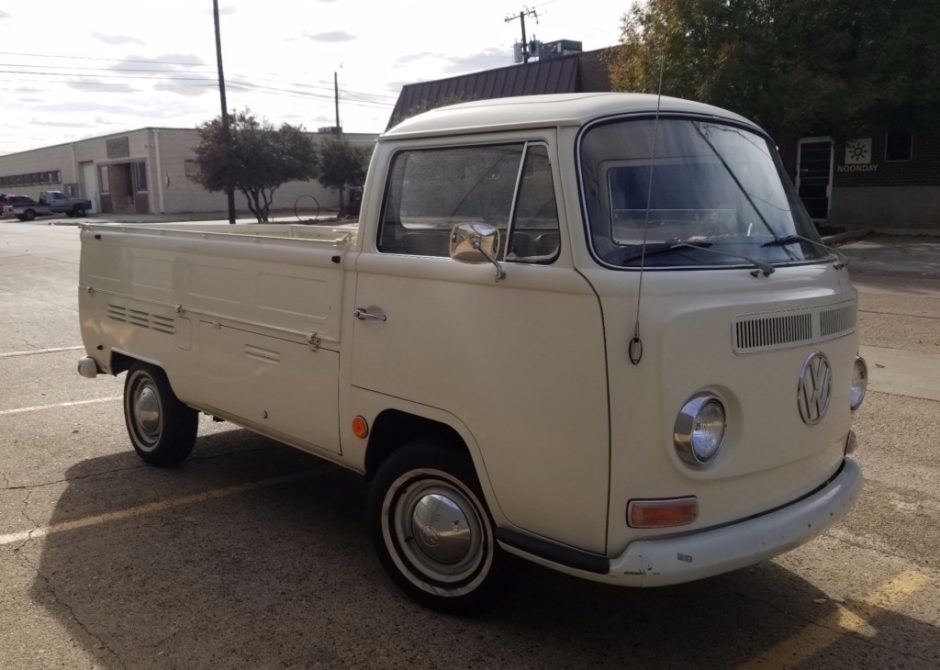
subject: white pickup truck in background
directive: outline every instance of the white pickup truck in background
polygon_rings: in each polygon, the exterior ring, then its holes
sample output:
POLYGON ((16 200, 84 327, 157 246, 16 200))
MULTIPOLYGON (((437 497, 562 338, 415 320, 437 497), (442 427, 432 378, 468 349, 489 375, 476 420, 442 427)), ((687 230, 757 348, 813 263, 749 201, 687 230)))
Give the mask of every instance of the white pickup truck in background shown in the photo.
POLYGON ((145 461, 168 466, 184 460, 195 444, 198 411, 219 417, 362 473, 373 481, 368 507, 372 537, 384 568, 410 596, 433 607, 462 612, 487 606, 505 589, 514 554, 577 576, 629 586, 655 586, 697 579, 749 565, 804 543, 849 512, 862 486, 850 420, 864 397, 867 369, 857 354, 856 295, 842 260, 823 244, 789 185, 767 135, 745 119, 712 107, 675 99, 623 94, 583 94, 480 101, 439 109, 405 121, 380 138, 369 169, 358 226, 172 224, 83 226, 79 300, 86 355, 78 364, 83 376, 126 373, 124 411, 131 443, 145 461))
POLYGON ((32 221, 38 216, 46 216, 56 214, 65 214, 69 217, 84 217, 92 208, 92 202, 86 199, 70 197, 59 191, 42 191, 37 202, 32 201, 25 203, 15 203, 13 207, 13 215, 23 221, 32 221))

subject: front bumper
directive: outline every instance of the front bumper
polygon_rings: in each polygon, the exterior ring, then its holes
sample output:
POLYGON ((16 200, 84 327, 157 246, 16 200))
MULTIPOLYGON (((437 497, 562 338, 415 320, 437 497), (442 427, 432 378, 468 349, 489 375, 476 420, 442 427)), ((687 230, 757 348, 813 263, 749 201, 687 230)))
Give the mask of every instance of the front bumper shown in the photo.
POLYGON ((622 554, 610 560, 608 574, 590 577, 629 586, 650 587, 687 582, 727 572, 760 562, 803 544, 833 525, 849 512, 861 492, 863 481, 860 468, 853 460, 846 459, 837 475, 818 491, 787 506, 748 520, 690 534, 659 539, 640 540, 630 543, 622 554))
POLYGON ((859 466, 852 460, 844 459, 841 469, 824 485, 812 493, 783 507, 743 521, 690 533, 634 541, 618 556, 611 558, 556 544, 506 529, 497 529, 496 536, 503 549, 544 566, 587 579, 631 587, 652 587, 688 582, 727 572, 760 562, 805 543, 837 522, 851 510, 861 492, 863 481, 859 466))

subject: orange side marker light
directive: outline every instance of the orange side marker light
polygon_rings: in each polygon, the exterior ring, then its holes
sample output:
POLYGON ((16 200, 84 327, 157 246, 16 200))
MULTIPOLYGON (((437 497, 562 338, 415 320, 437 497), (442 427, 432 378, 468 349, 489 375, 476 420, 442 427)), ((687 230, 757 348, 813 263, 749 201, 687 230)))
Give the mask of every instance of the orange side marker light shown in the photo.
POLYGON ((357 415, 352 422, 353 433, 359 438, 364 439, 369 434, 369 428, 366 419, 360 415, 357 415))

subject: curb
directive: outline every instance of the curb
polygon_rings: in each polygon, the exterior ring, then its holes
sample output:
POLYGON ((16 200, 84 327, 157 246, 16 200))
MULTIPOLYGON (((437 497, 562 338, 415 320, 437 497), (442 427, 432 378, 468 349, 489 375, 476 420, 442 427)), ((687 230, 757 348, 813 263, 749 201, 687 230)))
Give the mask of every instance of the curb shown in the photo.
POLYGON ((871 230, 867 228, 859 229, 822 237, 822 240, 825 244, 830 245, 848 241, 852 241, 863 238, 870 234, 871 230))

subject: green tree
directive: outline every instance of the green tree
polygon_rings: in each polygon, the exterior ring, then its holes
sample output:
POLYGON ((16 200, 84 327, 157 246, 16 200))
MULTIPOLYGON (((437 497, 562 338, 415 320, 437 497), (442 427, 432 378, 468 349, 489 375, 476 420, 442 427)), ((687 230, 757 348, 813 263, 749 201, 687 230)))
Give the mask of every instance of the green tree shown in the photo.
POLYGON ((336 188, 340 190, 340 208, 343 209, 343 191, 346 186, 361 186, 365 180, 369 157, 369 151, 363 147, 354 146, 344 139, 334 137, 326 140, 319 149, 320 170, 319 181, 328 188, 336 188))
POLYGON ((613 89, 656 93, 658 89, 661 58, 664 62, 662 93, 707 102, 738 111, 772 131, 851 133, 882 126, 928 128, 940 121, 940 16, 934 0, 881 0, 871 3, 854 0, 652 0, 635 4, 622 18, 622 44, 608 58, 613 89))
POLYGON ((313 141, 302 128, 284 123, 278 129, 263 119, 259 121, 248 109, 229 116, 231 147, 226 146, 220 117, 203 124, 196 129, 201 140, 195 150, 199 173, 194 179, 210 191, 224 191, 229 179, 235 188, 245 195, 249 209, 259 222, 268 222, 274 194, 278 187, 289 181, 314 179, 318 173, 318 156, 313 141))

